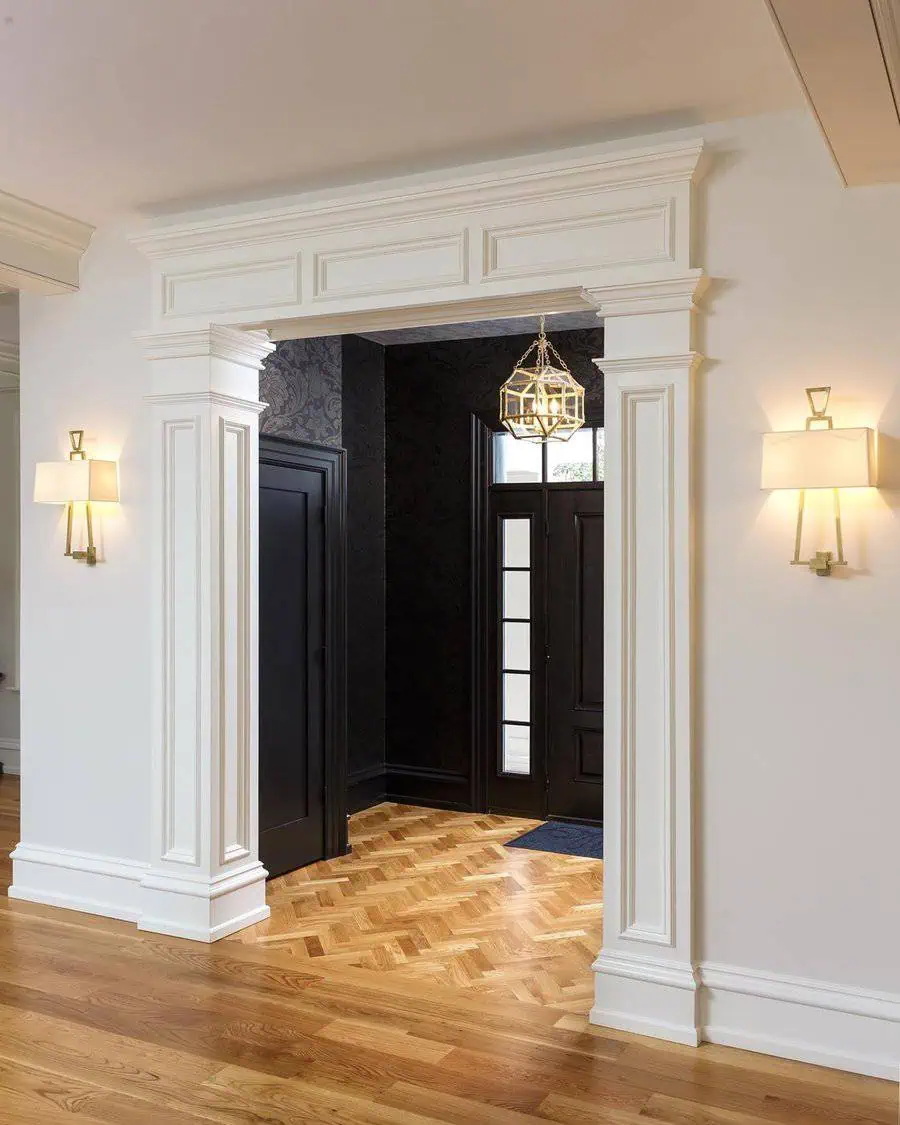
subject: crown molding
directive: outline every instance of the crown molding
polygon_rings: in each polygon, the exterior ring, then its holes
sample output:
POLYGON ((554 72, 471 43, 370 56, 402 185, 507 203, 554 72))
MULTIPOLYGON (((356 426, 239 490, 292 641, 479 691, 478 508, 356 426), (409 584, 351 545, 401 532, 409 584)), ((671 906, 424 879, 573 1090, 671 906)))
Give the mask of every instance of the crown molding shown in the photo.
POLYGON ((177 332, 143 333, 137 334, 136 338, 143 348, 147 359, 152 361, 199 358, 216 358, 258 370, 275 347, 265 330, 245 331, 219 325, 212 325, 207 328, 177 332))
POLYGON ((4 341, 0 341, 0 385, 9 380, 13 380, 17 387, 20 371, 20 352, 18 344, 4 341))
POLYGON ((886 70, 896 105, 900 106, 900 14, 896 6, 896 0, 869 0, 870 5, 886 70))
POLYGON ((650 282, 640 282, 596 289, 584 289, 585 299, 596 307, 601 318, 625 315, 634 315, 681 311, 693 311, 708 286, 710 280, 699 268, 683 276, 650 282))
POLYGON ((80 221, 7 193, 0 192, 0 286, 46 295, 74 291, 78 289, 80 260, 92 237, 94 228, 80 221))
POLYGON ((210 250, 236 249, 304 236, 312 232, 352 230, 394 222, 409 222, 491 207, 541 203, 586 194, 665 183, 692 182, 702 173, 703 143, 701 139, 649 148, 550 154, 523 171, 521 160, 492 165, 471 165, 438 175, 406 177, 354 188, 304 194, 248 209, 199 210, 168 224, 161 220, 131 237, 132 243, 151 259, 210 250))

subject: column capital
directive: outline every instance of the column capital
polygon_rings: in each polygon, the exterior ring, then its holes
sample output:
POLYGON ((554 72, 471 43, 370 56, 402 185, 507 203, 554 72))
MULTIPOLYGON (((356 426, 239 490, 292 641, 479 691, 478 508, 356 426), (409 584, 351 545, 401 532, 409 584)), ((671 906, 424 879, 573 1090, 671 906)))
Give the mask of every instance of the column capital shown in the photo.
POLYGON ((247 331, 219 325, 210 325, 201 329, 173 332, 151 332, 138 334, 136 338, 151 366, 151 387, 146 399, 154 404, 173 405, 194 402, 259 411, 265 407, 259 401, 259 370, 275 346, 264 331, 247 331))
POLYGON ((709 284, 710 278, 698 269, 681 276, 648 282, 637 282, 583 291, 586 299, 594 304, 602 318, 674 312, 693 312, 709 284))
POLYGON ((212 324, 205 328, 185 331, 137 333, 136 338, 144 350, 146 359, 153 361, 194 359, 205 358, 222 360, 257 370, 261 368, 266 358, 275 348, 265 330, 246 331, 226 326, 212 324))

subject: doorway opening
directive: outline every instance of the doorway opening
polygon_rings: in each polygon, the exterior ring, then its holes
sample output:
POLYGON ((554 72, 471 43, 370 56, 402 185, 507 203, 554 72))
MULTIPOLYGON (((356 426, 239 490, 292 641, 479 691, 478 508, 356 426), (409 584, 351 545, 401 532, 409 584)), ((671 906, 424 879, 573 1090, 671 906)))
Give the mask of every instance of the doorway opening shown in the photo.
POLYGON ((568 442, 532 446, 497 431, 498 389, 537 330, 537 317, 282 342, 262 372, 260 397, 270 405, 261 418, 260 503, 260 811, 262 860, 273 876, 347 851, 346 817, 384 802, 465 813, 490 811, 539 821, 551 817, 599 823, 602 817, 602 603, 603 381, 593 361, 602 355, 603 331, 592 312, 551 317, 547 329, 587 391, 588 425, 568 442), (527 565, 503 557, 524 523, 528 526, 527 565), (319 468, 306 462, 333 459, 333 495, 323 501, 319 468), (511 603, 526 588, 524 608, 511 603))

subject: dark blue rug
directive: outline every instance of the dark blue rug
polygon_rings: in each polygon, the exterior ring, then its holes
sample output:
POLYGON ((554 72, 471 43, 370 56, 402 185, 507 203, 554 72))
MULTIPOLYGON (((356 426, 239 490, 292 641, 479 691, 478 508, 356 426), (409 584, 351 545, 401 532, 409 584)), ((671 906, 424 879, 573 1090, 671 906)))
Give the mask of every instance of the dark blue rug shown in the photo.
POLYGON ((598 859, 603 859, 603 828, 599 826, 591 826, 553 821, 549 821, 509 842, 506 846, 598 859))

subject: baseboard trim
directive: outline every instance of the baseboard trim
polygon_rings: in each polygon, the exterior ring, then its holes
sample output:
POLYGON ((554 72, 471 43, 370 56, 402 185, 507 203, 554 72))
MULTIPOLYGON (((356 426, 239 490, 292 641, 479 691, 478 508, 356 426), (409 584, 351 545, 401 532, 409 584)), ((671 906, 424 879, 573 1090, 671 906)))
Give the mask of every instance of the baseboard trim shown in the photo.
POLYGON ((0 766, 2 766, 2 772, 12 775, 20 775, 20 742, 16 739, 0 738, 0 766))
POLYGON ((386 775, 384 763, 353 772, 349 775, 347 787, 347 810, 349 814, 360 812, 384 801, 386 789, 386 775))
POLYGON ((696 972, 690 964, 649 954, 641 955, 614 949, 603 949, 593 965, 595 973, 595 1003, 590 1013, 590 1021, 595 1024, 695 1046, 700 1042, 697 1016, 699 983, 696 972))
POLYGON ((715 963, 703 963, 695 969, 660 958, 607 949, 595 960, 596 998, 589 1017, 594 1024, 692 1045, 707 1042, 895 1081, 900 1077, 900 995, 715 963))
POLYGON ((8 896, 13 899, 43 904, 137 923, 140 916, 139 893, 140 881, 148 866, 136 861, 116 859, 81 852, 20 843, 11 854, 13 865, 13 882, 8 891, 8 896))
POLYGON ((831 983, 706 962, 698 969, 703 988, 701 1000, 701 1035, 705 1041, 896 1081, 900 1075, 900 995, 847 987, 831 983))

